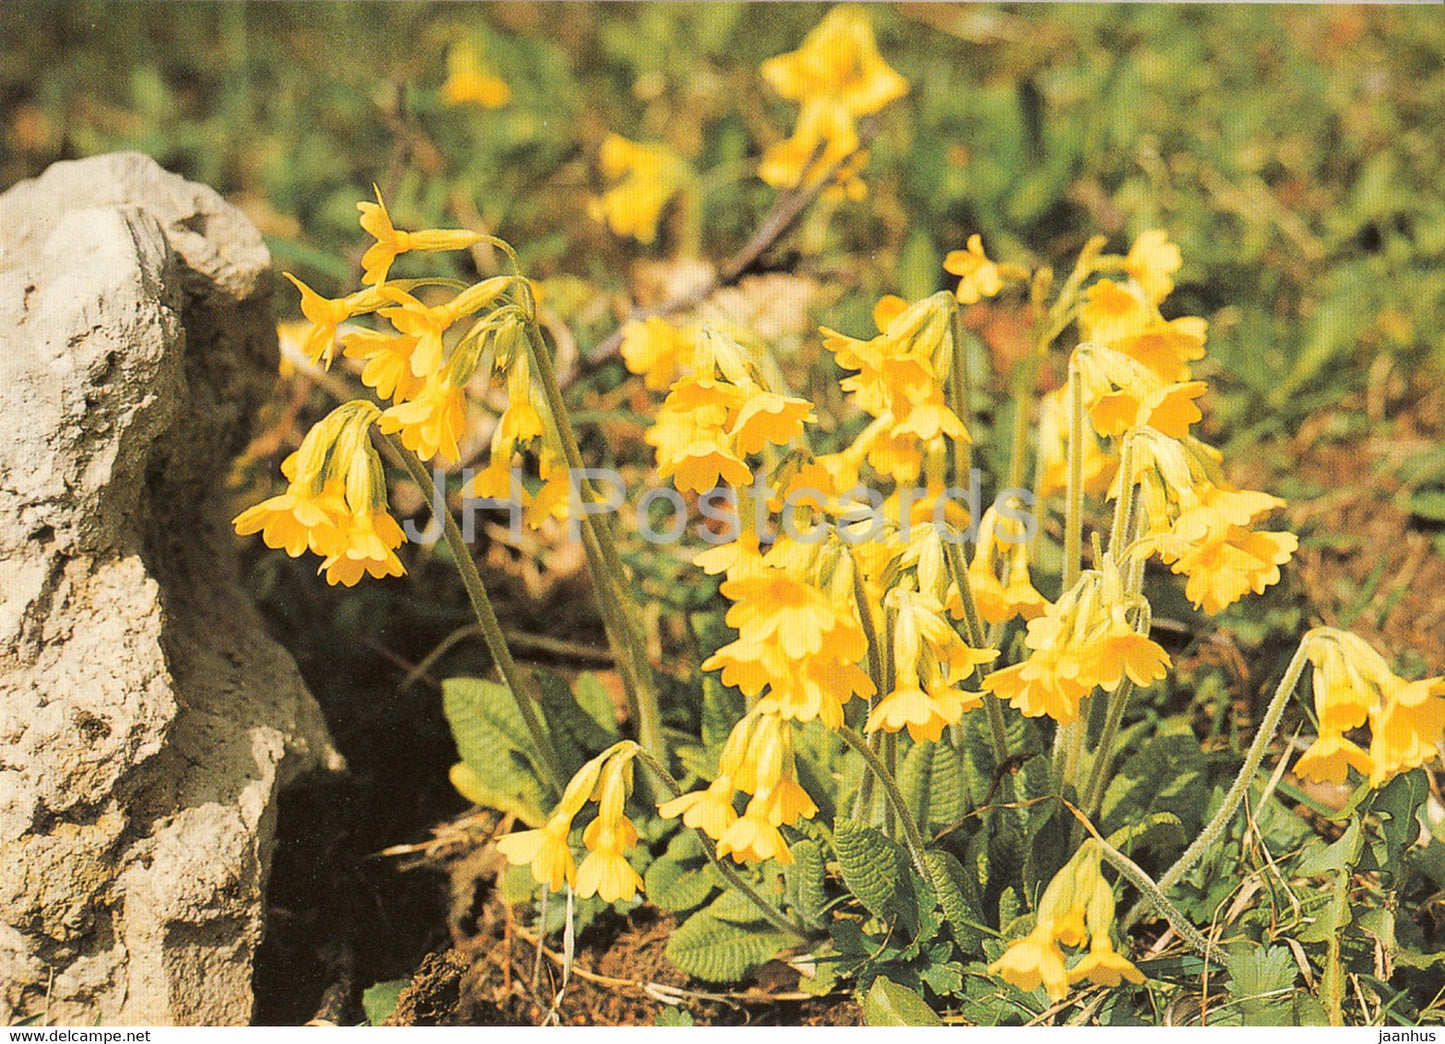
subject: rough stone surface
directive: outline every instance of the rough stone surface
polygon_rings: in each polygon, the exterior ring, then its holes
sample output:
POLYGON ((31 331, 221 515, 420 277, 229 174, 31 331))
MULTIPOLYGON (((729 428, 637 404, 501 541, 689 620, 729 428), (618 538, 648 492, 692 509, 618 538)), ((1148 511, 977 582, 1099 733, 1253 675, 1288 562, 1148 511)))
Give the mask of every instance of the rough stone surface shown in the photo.
POLYGON ((0 1023, 41 1015, 57 1023, 247 1023, 252 1013, 251 977, 280 787, 303 770, 341 767, 320 713, 288 654, 266 636, 241 587, 221 493, 230 462, 249 436, 249 419, 274 380, 276 353, 268 254, 255 227, 211 190, 165 172, 145 155, 118 154, 62 164, 0 195, 0 415, 7 419, 0 449, 0 1023))

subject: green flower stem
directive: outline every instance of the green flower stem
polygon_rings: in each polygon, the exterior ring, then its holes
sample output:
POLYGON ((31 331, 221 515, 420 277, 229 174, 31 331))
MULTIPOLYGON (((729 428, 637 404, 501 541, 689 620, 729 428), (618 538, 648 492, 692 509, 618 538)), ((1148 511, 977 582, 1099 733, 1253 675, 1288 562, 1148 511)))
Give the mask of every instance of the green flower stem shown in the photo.
POLYGON ((1103 857, 1126 879, 1138 889, 1144 901, 1153 906, 1168 922, 1186 944, 1207 957, 1210 950, 1209 940, 1165 897, 1162 887, 1151 880, 1146 872, 1127 856, 1117 850, 1095 834, 1094 839, 1103 857))
MULTIPOLYGON (((876 690, 869 700, 869 713, 886 694, 886 671, 875 621, 856 556, 849 551, 853 566, 853 586, 860 619, 866 636, 870 677, 876 690)), ((861 821, 867 816, 872 805, 873 791, 873 776, 865 773, 861 781, 854 805, 853 819, 861 821)))
POLYGON ((1082 797, 1082 808, 1090 818, 1097 816, 1105 791, 1109 769, 1112 763, 1113 745, 1125 710, 1134 690, 1134 682, 1126 678, 1108 699, 1107 714, 1091 764, 1090 775, 1082 797))
MULTIPOLYGON (((588 562, 599 605, 610 601, 611 607, 602 611, 611 642, 631 669, 624 673, 624 681, 631 681, 629 698, 636 715, 639 742, 647 752, 665 764, 669 757, 662 733, 657 685, 648 656, 638 611, 628 592, 629 579, 614 545, 610 528, 592 515, 585 515, 578 521, 590 540, 588 562)), ((534 318, 526 323, 526 340, 536 376, 541 385, 568 465, 578 478, 585 465, 540 328, 534 318)), ((596 491, 587 482, 582 487, 589 497, 596 499, 596 491)))
MULTIPOLYGON (((707 834, 699 830, 695 830, 709 859, 728 883, 751 901, 767 921, 788 934, 806 942, 811 936, 805 927, 790 918, 760 894, 717 854, 714 842, 707 834)), ((683 791, 664 763, 639 746, 636 752, 638 758, 659 777, 673 797, 680 797, 683 791)))
POLYGON ((863 738, 845 725, 837 730, 838 735, 861 756, 868 767, 881 785, 902 826, 913 863, 920 876, 931 888, 934 884, 933 877, 924 859, 925 843, 920 831, 908 810, 902 794, 895 780, 882 761, 863 738))
MULTIPOLYGON (((972 433, 971 416, 971 382, 964 339, 965 330, 962 319, 962 310, 955 300, 953 310, 953 347, 950 378, 947 385, 949 407, 963 423, 966 430, 972 433)), ((954 483, 962 485, 969 479, 972 467, 972 444, 966 439, 953 440, 954 473, 954 483)))
POLYGON ((1242 767, 1218 811, 1198 837, 1160 878, 1159 886, 1163 891, 1173 887, 1218 840, 1228 826, 1245 796, 1268 746, 1273 738, 1286 703, 1295 690, 1308 659, 1305 643, 1301 643, 1286 670, 1267 709, 1242 767))
MULTIPOLYGON (((960 545, 944 540, 943 545, 945 558, 959 588, 964 612, 964 622, 967 642, 973 649, 984 649, 992 645, 984 631, 983 625, 969 581, 960 545)), ((1009 758, 1009 747, 1006 724, 1003 715, 1001 701, 985 694, 984 702, 993 742, 996 767, 1002 766, 1009 758)), ((981 680, 991 668, 986 666, 977 668, 977 675, 981 680)))
MULTIPOLYGON (((512 657, 494 609, 466 542, 450 511, 442 510, 440 520, 445 538, 466 590, 486 645, 517 706, 532 740, 540 754, 548 783, 557 795, 561 794, 567 781, 561 762, 537 713, 541 700, 541 694, 533 677, 519 668, 512 657)), ((412 478, 419 485, 427 504, 437 504, 440 496, 427 467, 393 435, 387 437, 412 478)))
POLYGON ((1126 550, 1132 541, 1132 530, 1135 518, 1136 484, 1133 478, 1134 437, 1131 431, 1124 436, 1121 447, 1119 471, 1121 486, 1119 495, 1116 501, 1108 547, 1111 556, 1118 562, 1118 556, 1126 550))

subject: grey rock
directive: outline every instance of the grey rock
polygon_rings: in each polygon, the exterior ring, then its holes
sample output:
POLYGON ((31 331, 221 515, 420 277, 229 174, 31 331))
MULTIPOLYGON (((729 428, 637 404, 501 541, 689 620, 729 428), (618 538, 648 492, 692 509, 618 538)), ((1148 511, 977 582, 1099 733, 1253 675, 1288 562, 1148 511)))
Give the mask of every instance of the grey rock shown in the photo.
POLYGON ((252 960, 262 935, 262 899, 273 845, 278 790, 302 772, 343 767, 317 707, 287 653, 269 638, 242 590, 223 492, 230 463, 249 438, 249 420, 272 387, 277 362, 268 253, 255 227, 211 190, 173 175, 137 153, 62 163, 0 195, 0 413, 8 422, 0 448, 0 1022, 41 1015, 60 1023, 232 1024, 250 1021, 252 960))

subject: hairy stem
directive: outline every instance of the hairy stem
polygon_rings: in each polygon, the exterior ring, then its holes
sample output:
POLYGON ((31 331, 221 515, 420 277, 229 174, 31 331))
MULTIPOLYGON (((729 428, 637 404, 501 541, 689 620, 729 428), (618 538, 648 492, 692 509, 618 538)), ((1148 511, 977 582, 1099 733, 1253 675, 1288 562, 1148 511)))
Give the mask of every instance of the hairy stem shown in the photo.
MULTIPOLYGON (((518 667, 511 654, 495 611, 462 533, 449 510, 441 510, 440 515, 444 536, 462 579, 484 640, 502 678, 512 695, 532 740, 541 756, 548 783, 557 795, 561 794, 567 780, 558 756, 536 710, 541 700, 541 694, 533 677, 518 667)), ((389 441, 429 504, 444 503, 426 466, 394 436, 388 436, 389 441)))
MULTIPOLYGON (((631 681, 629 697, 637 716, 638 739, 645 750, 665 764, 669 756, 663 739, 657 685, 648 657, 638 609, 628 593, 629 579, 615 548, 610 527, 585 512, 579 522, 586 535, 588 565, 599 603, 611 602, 603 613, 610 639, 620 659, 631 668, 624 673, 624 681, 631 681)), ((540 328, 533 317, 526 323, 526 340, 536 376, 541 384, 567 464, 587 495, 595 500, 596 492, 580 478, 585 465, 540 328)))
POLYGON ((1306 645, 1302 642, 1288 666, 1265 713, 1241 770, 1227 793, 1221 806, 1204 830, 1171 867, 1160 878, 1159 887, 1166 890, 1175 885, 1218 840, 1228 826, 1243 800, 1267 749, 1274 736, 1285 705, 1292 694, 1308 661, 1306 645))
POLYGON ((913 863, 921 878, 931 887, 935 882, 924 858, 925 842, 919 829, 908 810, 902 794, 895 780, 882 761, 865 740, 850 728, 843 726, 837 730, 839 736, 862 757, 865 763, 879 782, 902 826, 913 863))

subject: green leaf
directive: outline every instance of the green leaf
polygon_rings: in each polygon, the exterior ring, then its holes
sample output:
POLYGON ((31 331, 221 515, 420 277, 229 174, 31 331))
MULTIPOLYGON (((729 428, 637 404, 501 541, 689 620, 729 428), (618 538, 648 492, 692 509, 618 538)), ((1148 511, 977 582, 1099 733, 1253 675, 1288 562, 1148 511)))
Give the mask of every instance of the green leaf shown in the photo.
POLYGON ((917 822, 930 832, 951 826, 959 821, 969 810, 969 794, 959 753, 946 743, 916 743, 908 753, 897 779, 907 806, 917 822))
POLYGON ((742 926, 717 919, 702 911, 687 919, 672 936, 666 948, 667 957, 684 972, 707 982, 720 983, 740 981, 755 968, 776 956, 788 942, 788 937, 779 932, 754 926, 742 926))
POLYGON ((721 747, 736 724, 746 712, 746 705, 742 695, 738 690, 725 686, 713 675, 706 675, 703 679, 702 733, 703 744, 710 749, 721 747))
POLYGON ((705 861, 691 865, 665 855, 653 861, 644 873, 644 887, 648 899, 661 908, 675 912, 685 912, 701 906, 718 888, 716 871, 705 861))
POLYGON ((902 860, 899 848, 877 830, 844 820, 836 826, 833 839, 844 883, 868 911, 881 919, 897 915, 896 902, 902 860))
POLYGON ((553 672, 539 669, 535 673, 541 695, 541 706, 548 733, 569 776, 579 770, 585 762, 617 741, 615 731, 609 734, 591 715, 582 709, 565 680, 553 672))
POLYGON ((789 903, 800 918, 808 925, 820 926, 824 906, 827 900, 824 886, 825 866, 823 847, 820 842, 810 839, 805 839, 793 844, 791 851, 795 861, 784 868, 789 903))
POLYGON ((545 808, 550 804, 545 795, 539 757, 533 749, 523 720, 507 687, 484 679, 457 677, 443 681, 443 709, 463 762, 473 775, 463 779, 477 793, 490 795, 533 810, 545 808))
POLYGON ((382 1025, 395 1009, 401 990, 410 983, 406 978, 376 983, 364 991, 362 997, 362 1005, 368 1024, 374 1026, 382 1025))
POLYGON ((879 976, 874 981, 862 1003, 864 1018, 867 1026, 942 1026, 941 1019, 916 992, 885 977, 879 976))
POLYGON ((976 880, 968 875, 961 864, 952 854, 931 848, 925 854, 925 861, 933 876, 939 904, 960 948, 971 954, 980 954, 983 936, 994 934, 981 923, 982 902, 976 880))
POLYGON ((547 816, 542 810, 520 797, 492 788, 465 762, 457 762, 449 771, 449 779, 453 786, 463 797, 477 805, 513 814, 528 827, 537 828, 545 823, 547 816))
POLYGON ((1287 947, 1275 946, 1267 949, 1259 948, 1240 949, 1225 958, 1230 975, 1228 989, 1232 1000, 1236 1002, 1243 1025, 1285 1025, 1291 1023, 1293 994, 1298 971, 1293 955, 1287 947))
POLYGON ((690 1011, 676 1007, 665 1005, 659 1010, 655 1020, 654 1025, 661 1027, 690 1027, 694 1025, 694 1020, 690 1011))

